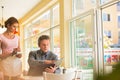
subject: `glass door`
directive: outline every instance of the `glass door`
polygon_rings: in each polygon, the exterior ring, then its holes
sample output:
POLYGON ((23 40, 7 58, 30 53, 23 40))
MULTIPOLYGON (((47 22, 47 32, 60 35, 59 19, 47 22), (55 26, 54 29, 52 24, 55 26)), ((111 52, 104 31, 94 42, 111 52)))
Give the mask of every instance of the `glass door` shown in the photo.
POLYGON ((72 67, 76 67, 77 69, 81 70, 82 73, 80 75, 80 80, 93 80, 93 75, 94 77, 93 73, 94 69, 95 58, 94 55, 95 53, 94 40, 95 42, 94 38, 95 34, 94 36, 94 14, 93 16, 94 11, 88 11, 90 12, 85 12, 87 13, 83 14, 82 15, 75 18, 70 21, 70 32, 71 48, 71 65, 72 67))
POLYGON ((114 67, 114 65, 116 65, 119 60, 120 62, 120 2, 116 2, 118 3, 114 3, 113 5, 108 5, 107 7, 103 8, 102 9, 102 18, 103 34, 103 46, 104 62, 104 73, 106 74, 112 72, 112 71, 114 67))

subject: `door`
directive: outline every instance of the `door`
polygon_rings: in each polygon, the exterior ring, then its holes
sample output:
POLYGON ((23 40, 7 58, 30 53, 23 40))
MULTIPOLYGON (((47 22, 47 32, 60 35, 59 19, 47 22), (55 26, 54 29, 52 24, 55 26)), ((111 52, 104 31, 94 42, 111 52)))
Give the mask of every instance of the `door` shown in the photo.
POLYGON ((102 33, 103 37, 103 50, 104 66, 104 73, 107 74, 111 72, 112 72, 113 68, 114 70, 114 65, 116 65, 120 60, 120 2, 116 2, 116 3, 106 5, 104 8, 104 5, 101 9, 102 13, 102 31, 103 35, 102 33))
POLYGON ((70 41, 71 47, 70 46, 71 50, 71 65, 72 67, 76 67, 77 69, 81 70, 80 79, 81 80, 93 80, 93 76, 94 76, 93 74, 95 69, 94 65, 96 60, 95 59, 95 35, 94 31, 95 33, 94 24, 94 11, 92 10, 87 12, 83 14, 81 14, 81 15, 74 18, 70 21, 70 37, 71 43, 70 41))

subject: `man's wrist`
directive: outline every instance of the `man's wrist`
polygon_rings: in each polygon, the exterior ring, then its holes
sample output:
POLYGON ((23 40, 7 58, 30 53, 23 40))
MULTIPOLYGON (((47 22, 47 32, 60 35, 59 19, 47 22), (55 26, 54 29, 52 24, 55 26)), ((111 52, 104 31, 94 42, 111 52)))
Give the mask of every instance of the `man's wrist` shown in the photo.
POLYGON ((54 64, 54 60, 52 60, 52 64, 54 64))
POLYGON ((56 69, 55 69, 53 73, 56 73, 56 69))
POLYGON ((40 63, 45 63, 45 60, 41 60, 41 61, 38 62, 40 63))

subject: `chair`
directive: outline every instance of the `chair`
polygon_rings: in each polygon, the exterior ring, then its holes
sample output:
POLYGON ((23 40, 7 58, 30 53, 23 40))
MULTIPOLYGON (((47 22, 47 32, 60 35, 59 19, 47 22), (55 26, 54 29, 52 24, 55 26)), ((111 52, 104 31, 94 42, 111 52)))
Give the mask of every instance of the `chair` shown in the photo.
POLYGON ((72 80, 80 80, 81 78, 81 76, 80 76, 82 72, 81 70, 76 70, 75 73, 75 78, 72 80))
POLYGON ((63 74, 59 74, 49 73, 44 72, 43 74, 44 78, 44 80, 73 80, 75 76, 75 72, 67 73, 63 74))
POLYGON ((2 72, 0 72, 0 80, 4 80, 4 77, 2 72))

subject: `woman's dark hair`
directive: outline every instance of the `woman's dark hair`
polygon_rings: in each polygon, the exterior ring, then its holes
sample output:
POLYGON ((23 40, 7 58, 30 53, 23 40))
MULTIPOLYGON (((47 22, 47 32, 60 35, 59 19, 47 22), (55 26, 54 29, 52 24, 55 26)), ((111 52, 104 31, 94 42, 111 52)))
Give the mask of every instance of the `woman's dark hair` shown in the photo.
POLYGON ((9 24, 10 26, 15 23, 19 23, 17 19, 14 17, 9 17, 11 18, 7 18, 9 19, 5 21, 5 28, 6 26, 6 29, 9 24))
POLYGON ((43 35, 39 37, 38 42, 38 46, 40 46, 40 42, 43 40, 50 40, 49 36, 47 35, 43 35))

